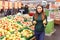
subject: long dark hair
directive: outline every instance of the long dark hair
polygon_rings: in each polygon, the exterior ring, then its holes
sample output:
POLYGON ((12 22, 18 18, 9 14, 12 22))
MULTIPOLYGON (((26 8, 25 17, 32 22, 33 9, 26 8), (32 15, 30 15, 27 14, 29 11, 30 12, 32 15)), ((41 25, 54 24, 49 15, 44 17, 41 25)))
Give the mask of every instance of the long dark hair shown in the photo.
POLYGON ((37 8, 39 6, 41 6, 42 10, 41 13, 43 13, 44 12, 43 7, 43 5, 42 7, 39 3, 39 5, 37 5, 36 9, 36 13, 38 13, 37 8))
POLYGON ((37 7, 40 6, 42 9, 41 14, 42 12, 42 20, 46 19, 45 18, 45 14, 43 8, 43 6, 42 6, 39 4, 38 6, 37 4, 36 10, 36 14, 34 16, 35 19, 37 20, 39 13, 38 15, 37 7))

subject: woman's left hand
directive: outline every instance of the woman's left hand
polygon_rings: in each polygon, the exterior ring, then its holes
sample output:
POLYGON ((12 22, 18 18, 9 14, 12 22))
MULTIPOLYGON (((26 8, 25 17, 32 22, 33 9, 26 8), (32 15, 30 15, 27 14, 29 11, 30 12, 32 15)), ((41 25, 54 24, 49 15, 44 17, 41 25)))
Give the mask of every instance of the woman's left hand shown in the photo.
POLYGON ((47 26, 44 24, 48 23, 46 21, 46 18, 43 22, 44 26, 47 26))

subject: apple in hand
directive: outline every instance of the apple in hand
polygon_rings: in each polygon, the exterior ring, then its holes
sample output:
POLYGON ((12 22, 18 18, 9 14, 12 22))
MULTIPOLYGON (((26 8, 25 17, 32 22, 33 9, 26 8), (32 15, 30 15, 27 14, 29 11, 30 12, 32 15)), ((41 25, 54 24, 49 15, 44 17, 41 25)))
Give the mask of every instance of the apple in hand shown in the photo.
POLYGON ((46 23, 46 18, 43 22, 44 26, 47 26, 45 25, 46 23))
POLYGON ((34 21, 33 20, 33 24, 36 24, 38 22, 34 21))
POLYGON ((43 22, 43 24, 46 24, 46 18, 43 22))

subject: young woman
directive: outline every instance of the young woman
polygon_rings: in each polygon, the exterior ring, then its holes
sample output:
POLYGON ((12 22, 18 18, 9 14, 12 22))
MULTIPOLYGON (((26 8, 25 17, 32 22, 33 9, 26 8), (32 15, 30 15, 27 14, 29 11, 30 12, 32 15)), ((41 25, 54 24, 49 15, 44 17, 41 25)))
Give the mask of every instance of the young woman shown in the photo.
POLYGON ((33 24, 35 24, 35 28, 34 33, 35 31, 36 40, 44 40, 45 32, 45 26, 47 23, 47 18, 43 10, 43 7, 40 5, 39 4, 36 8, 36 13, 33 18, 33 24))
POLYGON ((24 9, 24 13, 22 14, 28 14, 29 13, 29 9, 28 5, 25 5, 24 9))

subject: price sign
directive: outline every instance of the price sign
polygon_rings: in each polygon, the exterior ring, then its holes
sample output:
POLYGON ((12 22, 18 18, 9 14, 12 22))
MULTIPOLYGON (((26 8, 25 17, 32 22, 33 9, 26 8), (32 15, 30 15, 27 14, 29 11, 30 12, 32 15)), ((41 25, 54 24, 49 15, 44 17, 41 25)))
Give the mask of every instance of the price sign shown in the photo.
POLYGON ((21 2, 18 3, 19 7, 20 9, 21 7, 21 2))
POLYGON ((13 7, 13 3, 11 2, 9 2, 9 9, 12 9, 13 7))
POLYGON ((14 2, 14 8, 17 9, 18 7, 18 2, 14 2))
POLYGON ((7 9, 8 9, 8 1, 5 1, 4 4, 4 8, 7 9))

